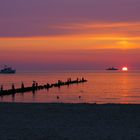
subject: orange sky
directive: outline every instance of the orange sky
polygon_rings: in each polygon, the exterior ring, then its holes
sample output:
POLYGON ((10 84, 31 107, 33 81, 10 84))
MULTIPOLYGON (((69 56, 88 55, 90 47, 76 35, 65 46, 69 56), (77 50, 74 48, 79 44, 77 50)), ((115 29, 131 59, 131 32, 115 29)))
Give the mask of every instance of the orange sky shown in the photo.
POLYGON ((70 34, 70 35, 53 36, 33 37, 6 37, 0 38, 0 50, 1 64, 13 64, 16 68, 17 64, 21 69, 27 68, 31 66, 30 70, 31 69, 56 69, 56 67, 61 69, 104 69, 109 66, 115 66, 120 68, 124 65, 131 67, 133 69, 137 69, 137 63, 139 62, 140 58, 139 48, 140 42, 139 36, 129 36, 117 35, 113 34, 113 35, 108 34, 108 35, 83 34, 75 35, 70 34))
POLYGON ((31 0, 18 1, 12 0, 14 1, 0 1, 0 20, 1 18, 0 27, 0 65, 6 64, 11 65, 20 70, 26 69, 27 70, 31 69, 36 70, 61 69, 104 69, 111 66, 120 67, 124 65, 134 69, 140 69, 139 59, 140 61, 140 21, 139 17, 140 7, 140 3, 136 0, 85 0, 72 0, 68 1, 60 0, 39 0, 34 0, 34 4, 31 0))
POLYGON ((139 48, 140 42, 140 37, 138 32, 136 32, 140 30, 140 23, 134 22, 122 23, 115 22, 111 23, 89 23, 65 25, 60 25, 49 27, 52 28, 60 29, 64 28, 66 33, 66 31, 69 33, 62 35, 40 36, 30 37, 1 37, 0 40, 0 50, 26 50, 31 51, 35 50, 35 51, 56 50, 64 50, 83 49, 81 50, 90 49, 92 50, 97 49, 132 49, 139 48), (70 33, 69 31, 70 28, 70 33), (133 35, 132 33, 133 30, 133 35))

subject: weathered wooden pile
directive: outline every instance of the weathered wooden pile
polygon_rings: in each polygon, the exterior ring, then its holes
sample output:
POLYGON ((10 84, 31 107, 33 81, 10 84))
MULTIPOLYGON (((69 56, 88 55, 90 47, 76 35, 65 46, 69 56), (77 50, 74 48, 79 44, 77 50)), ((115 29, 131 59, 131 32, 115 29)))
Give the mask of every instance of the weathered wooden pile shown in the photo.
POLYGON ((15 94, 18 93, 33 92, 40 90, 47 89, 47 90, 54 87, 59 87, 67 85, 68 86, 72 84, 77 84, 86 82, 88 81, 83 78, 81 79, 77 78, 76 80, 71 80, 71 78, 68 78, 66 82, 64 82, 60 80, 58 80, 58 82, 51 84, 48 83, 43 85, 37 85, 39 84, 35 81, 34 80, 31 87, 25 87, 23 82, 22 84, 21 82, 21 88, 15 88, 15 86, 16 85, 12 84, 12 88, 7 90, 5 90, 3 89, 3 85, 1 85, 0 94, 0 96, 9 95, 15 94))

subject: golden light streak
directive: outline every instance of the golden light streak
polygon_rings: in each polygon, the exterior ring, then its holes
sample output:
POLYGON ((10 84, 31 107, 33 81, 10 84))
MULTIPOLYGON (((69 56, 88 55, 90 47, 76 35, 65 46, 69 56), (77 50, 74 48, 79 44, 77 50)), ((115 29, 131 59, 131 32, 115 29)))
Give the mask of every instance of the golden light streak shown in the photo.
POLYGON ((139 48, 140 44, 140 37, 127 37, 111 36, 107 35, 105 36, 79 35, 70 35, 68 36, 63 36, 45 37, 27 37, 9 38, 0 38, 0 50, 7 50, 12 48, 14 50, 28 50, 33 51, 33 50, 37 51, 44 50, 52 50, 56 49, 60 50, 75 49, 115 49, 130 49, 139 48))
POLYGON ((64 33, 64 34, 55 35, 55 33, 51 36, 21 37, 1 37, 0 40, 0 50, 26 50, 30 51, 53 50, 69 50, 82 49, 80 50, 90 49, 94 50, 95 49, 132 49, 139 48, 140 46, 140 34, 138 34, 138 31, 140 31, 140 22, 113 22, 109 23, 103 22, 96 23, 88 22, 86 23, 78 23, 64 24, 66 25, 61 24, 56 26, 57 25, 51 25, 50 28, 53 28, 54 31, 58 29, 61 33, 63 28, 65 32, 64 33), (130 34, 133 33, 132 35, 130 34))

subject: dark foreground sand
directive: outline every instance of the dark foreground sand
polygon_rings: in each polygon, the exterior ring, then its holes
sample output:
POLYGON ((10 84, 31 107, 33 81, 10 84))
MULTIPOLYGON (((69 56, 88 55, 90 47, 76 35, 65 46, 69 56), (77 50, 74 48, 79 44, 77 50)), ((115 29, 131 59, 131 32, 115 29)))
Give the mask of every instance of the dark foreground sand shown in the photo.
POLYGON ((22 104, 14 103, 16 104, 6 103, 0 103, 0 140, 140 140, 140 105, 94 105, 96 104, 91 105, 87 104, 22 104))

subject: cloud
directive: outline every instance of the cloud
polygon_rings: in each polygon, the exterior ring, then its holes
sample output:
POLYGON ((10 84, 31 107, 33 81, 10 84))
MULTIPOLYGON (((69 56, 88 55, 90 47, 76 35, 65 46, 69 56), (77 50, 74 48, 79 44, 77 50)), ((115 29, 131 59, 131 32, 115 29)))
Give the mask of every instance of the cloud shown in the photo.
POLYGON ((84 34, 101 35, 105 35, 114 34, 122 36, 140 36, 140 22, 76 22, 74 23, 68 23, 52 24, 48 26, 48 30, 50 34, 50 35, 57 34, 55 35, 72 34, 84 34))

